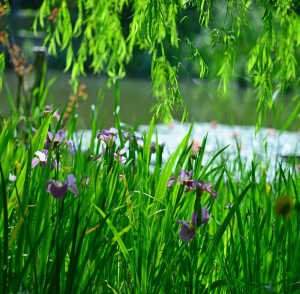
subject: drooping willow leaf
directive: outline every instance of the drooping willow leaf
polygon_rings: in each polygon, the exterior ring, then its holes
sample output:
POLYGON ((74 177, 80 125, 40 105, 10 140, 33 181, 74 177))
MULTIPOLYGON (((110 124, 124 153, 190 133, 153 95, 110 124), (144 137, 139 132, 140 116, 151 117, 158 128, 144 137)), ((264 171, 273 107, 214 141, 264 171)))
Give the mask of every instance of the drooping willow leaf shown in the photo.
MULTIPOLYGON (((34 26, 40 25, 47 33, 46 43, 51 53, 56 53, 58 47, 67 51, 66 70, 72 69, 71 81, 76 89, 78 76, 85 73, 85 66, 88 62, 95 73, 106 73, 112 82, 125 76, 125 66, 134 57, 134 50, 138 49, 146 52, 152 56, 151 74, 153 91, 158 100, 154 111, 170 119, 174 105, 183 105, 178 84, 178 69, 180 62, 174 64, 172 57, 168 53, 168 48, 181 48, 185 41, 180 35, 178 28, 180 21, 188 17, 187 11, 197 11, 198 17, 198 31, 194 34, 200 36, 204 28, 210 32, 210 43, 212 48, 219 47, 218 69, 215 78, 219 80, 220 85, 226 91, 230 85, 230 81, 235 75, 237 64, 237 58, 240 53, 242 41, 247 43, 247 35, 253 30, 257 29, 255 43, 250 42, 244 53, 248 58, 248 76, 257 90, 258 104, 258 125, 262 122, 265 107, 272 105, 272 95, 276 89, 284 90, 292 82, 297 81, 297 53, 300 43, 300 10, 296 0, 261 0, 257 1, 241 0, 214 1, 210 0, 112 0, 108 1, 98 0, 76 0, 70 1, 44 0, 34 26), (216 19, 217 9, 223 6, 226 12, 223 24, 216 19), (122 22, 122 16, 125 10, 130 12, 127 20, 128 26, 127 33, 122 22), (258 19, 253 19, 253 11, 263 11, 262 17, 258 19), (50 21, 49 17, 55 8, 58 12, 54 21, 50 21), (81 42, 79 48, 75 50, 72 42, 75 38, 81 42)), ((201 41, 198 45, 196 36, 193 40, 188 39, 192 54, 199 59, 199 77, 204 78, 211 65, 207 64, 201 53, 201 41)))

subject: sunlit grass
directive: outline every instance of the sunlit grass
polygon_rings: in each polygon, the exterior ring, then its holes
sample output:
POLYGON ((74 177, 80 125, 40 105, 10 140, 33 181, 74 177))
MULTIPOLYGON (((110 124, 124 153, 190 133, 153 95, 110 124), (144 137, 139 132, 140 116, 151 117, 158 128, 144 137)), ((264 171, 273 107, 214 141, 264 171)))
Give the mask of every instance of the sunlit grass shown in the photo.
MULTIPOLYGON (((32 167, 32 159, 39 156, 35 153, 44 149, 49 130, 57 134, 62 127, 60 122, 49 114, 41 118, 41 122, 36 131, 31 130, 31 121, 27 119, 25 136, 15 132, 19 119, 17 115, 2 121, 2 128, 0 136, 1 192, 1 285, 3 293, 15 293, 25 291, 32 293, 193 293, 256 293, 274 292, 295 293, 300 290, 298 277, 300 256, 298 203, 300 183, 299 172, 284 169, 279 165, 273 182, 268 182, 264 176, 257 178, 258 162, 254 162, 249 170, 237 168, 240 164, 238 154, 233 165, 224 160, 217 166, 204 164, 205 141, 198 153, 192 152, 189 133, 164 165, 161 159, 162 146, 151 144, 151 137, 155 127, 154 122, 142 138, 136 137, 133 132, 119 129, 111 130, 111 141, 100 136, 89 152, 70 149, 65 140, 72 138, 72 125, 66 130, 64 139, 53 136, 45 162, 32 167), (198 220, 193 237, 187 243, 181 240, 179 219, 190 221, 192 212, 205 208, 210 216, 209 221, 201 225, 198 220), (185 194, 187 177, 166 187, 171 177, 179 179, 181 170, 193 171, 189 179, 213 183, 212 188, 219 194, 216 200, 205 189, 200 193, 195 187, 185 194), (75 175, 78 198, 70 186, 57 199, 48 185, 57 184, 61 189, 70 174, 75 175), (287 218, 281 216, 276 207, 281 195, 288 195, 292 202, 287 218), (155 165, 150 167, 150 159, 155 149, 156 155, 155 165), (118 140, 120 133, 127 134, 118 140), (240 175, 236 181, 236 171, 240 175), (124 153, 119 151, 125 146, 124 153)), ((91 141, 101 132, 95 110, 91 141)), ((216 157, 223 156, 221 151, 216 157)))

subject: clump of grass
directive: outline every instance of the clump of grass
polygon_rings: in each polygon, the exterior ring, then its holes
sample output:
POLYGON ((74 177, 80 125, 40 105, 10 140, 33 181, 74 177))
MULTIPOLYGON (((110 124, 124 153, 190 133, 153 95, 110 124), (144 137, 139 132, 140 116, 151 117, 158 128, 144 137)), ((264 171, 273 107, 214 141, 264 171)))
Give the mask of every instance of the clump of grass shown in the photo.
POLYGON ((76 116, 71 116, 68 128, 62 131, 62 120, 53 119, 56 107, 36 121, 26 118, 26 131, 21 133, 15 132, 19 121, 18 113, 3 120, 0 141, 1 202, 0 207, 0 260, 2 293, 17 293, 23 291, 31 293, 203 293, 252 293, 273 292, 296 293, 299 289, 298 273, 300 269, 299 236, 300 216, 297 212, 297 205, 293 206, 294 214, 288 218, 282 218, 275 203, 280 195, 289 195, 294 203, 299 203, 300 173, 283 170, 280 165, 272 183, 268 183, 263 174, 257 179, 258 162, 254 162, 249 170, 244 170, 238 153, 234 163, 229 165, 223 160, 216 166, 212 165, 224 150, 217 152, 207 164, 203 162, 206 137, 196 153, 189 142, 191 130, 165 164, 162 160, 163 146, 151 141, 155 126, 153 119, 148 132, 139 137, 130 129, 124 131, 117 116, 115 128, 103 130, 97 116, 97 108, 93 112, 91 146, 88 152, 81 152, 81 144, 75 145, 72 138, 76 125, 76 116), (154 168, 150 166, 151 158, 155 156, 154 168), (237 169, 239 173, 238 181, 234 175, 237 169))

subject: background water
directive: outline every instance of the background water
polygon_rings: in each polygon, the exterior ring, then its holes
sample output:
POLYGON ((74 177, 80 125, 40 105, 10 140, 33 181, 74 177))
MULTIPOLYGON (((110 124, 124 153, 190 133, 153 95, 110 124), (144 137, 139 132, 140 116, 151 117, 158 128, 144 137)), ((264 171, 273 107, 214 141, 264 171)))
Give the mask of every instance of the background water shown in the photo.
MULTIPOLYGON (((217 82, 200 81, 188 78, 185 80, 181 80, 180 84, 183 100, 189 113, 188 121, 203 122, 208 122, 216 120, 220 123, 232 125, 254 125, 256 120, 256 101, 254 93, 251 89, 241 89, 236 85, 232 85, 227 94, 218 89, 217 82)), ((123 122, 134 125, 138 122, 143 124, 147 124, 151 117, 151 109, 155 103, 151 90, 151 82, 145 79, 131 78, 126 78, 119 81, 120 89, 120 115, 123 122)), ((88 95, 88 99, 84 101, 80 101, 78 110, 79 118, 78 128, 90 128, 90 109, 92 104, 96 104, 99 89, 103 98, 103 103, 100 113, 101 118, 105 113, 105 126, 109 127, 113 125, 114 88, 106 88, 107 81, 104 77, 91 75, 82 77, 79 82, 86 85, 85 91, 88 95)), ((67 103, 68 99, 72 92, 69 82, 69 74, 59 71, 49 70, 47 76, 48 82, 54 75, 57 79, 50 89, 47 98, 46 103, 55 105, 59 104, 63 106, 67 103)), ((275 102, 279 105, 275 107, 276 113, 270 111, 266 117, 265 126, 280 129, 285 123, 293 109, 294 105, 289 97, 282 97, 275 102)), ((17 84, 17 78, 13 71, 7 71, 4 76, 4 86, 2 92, 0 92, 0 112, 8 114, 10 109, 7 97, 7 87, 15 100, 17 84)), ((300 120, 296 119, 291 125, 289 129, 295 131, 300 130, 300 120)), ((173 118, 180 119, 180 113, 179 113, 173 118)))
MULTIPOLYGON (((279 169, 279 165, 290 170, 290 172, 298 172, 300 160, 300 132, 281 132, 273 129, 261 128, 257 133, 254 126, 237 126, 221 125, 214 123, 195 123, 192 130, 190 142, 195 141, 201 146, 206 135, 207 137, 203 161, 204 165, 208 163, 217 152, 223 148, 227 147, 214 163, 214 167, 225 161, 227 168, 233 171, 238 180, 240 174, 251 170, 252 161, 256 164, 256 171, 259 175, 258 180, 262 174, 266 172, 266 177, 270 182, 275 176, 275 171, 279 169), (240 161, 235 159, 239 157, 240 161)), ((154 134, 151 141, 155 143, 157 131, 159 144, 164 144, 163 161, 166 162, 182 141, 190 129, 191 124, 175 122, 170 125, 162 124, 156 125, 154 134)), ((77 149, 80 143, 81 151, 88 151, 91 138, 91 130, 81 130, 72 138, 77 149)), ((145 131, 147 132, 149 127, 146 125, 141 125, 138 130, 138 135, 142 136, 145 131)), ((155 162, 155 153, 151 159, 153 165, 155 162)))

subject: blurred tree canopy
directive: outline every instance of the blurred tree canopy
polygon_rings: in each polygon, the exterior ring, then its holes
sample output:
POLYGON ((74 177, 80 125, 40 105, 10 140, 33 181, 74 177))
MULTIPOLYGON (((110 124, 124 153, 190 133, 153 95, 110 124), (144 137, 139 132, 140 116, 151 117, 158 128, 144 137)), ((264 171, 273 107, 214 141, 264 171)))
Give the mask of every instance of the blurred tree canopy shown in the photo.
POLYGON ((300 42, 300 1, 295 0, 138 0, 44 0, 40 6, 39 15, 34 24, 34 30, 40 28, 48 32, 45 41, 50 53, 55 54, 60 50, 66 50, 66 70, 71 70, 71 79, 75 89, 78 85, 78 77, 85 73, 87 63, 95 73, 105 72, 112 82, 125 76, 126 66, 135 59, 136 50, 146 52, 151 59, 151 75, 153 92, 158 100, 155 113, 169 119, 173 111, 183 105, 178 82, 178 76, 190 72, 198 75, 200 79, 210 78, 218 80, 222 88, 226 91, 232 78, 241 78, 254 85, 257 90, 258 104, 258 124, 261 123, 266 106, 272 107, 274 93, 283 92, 289 87, 299 87, 299 68, 296 61, 300 58, 299 48, 300 42))

